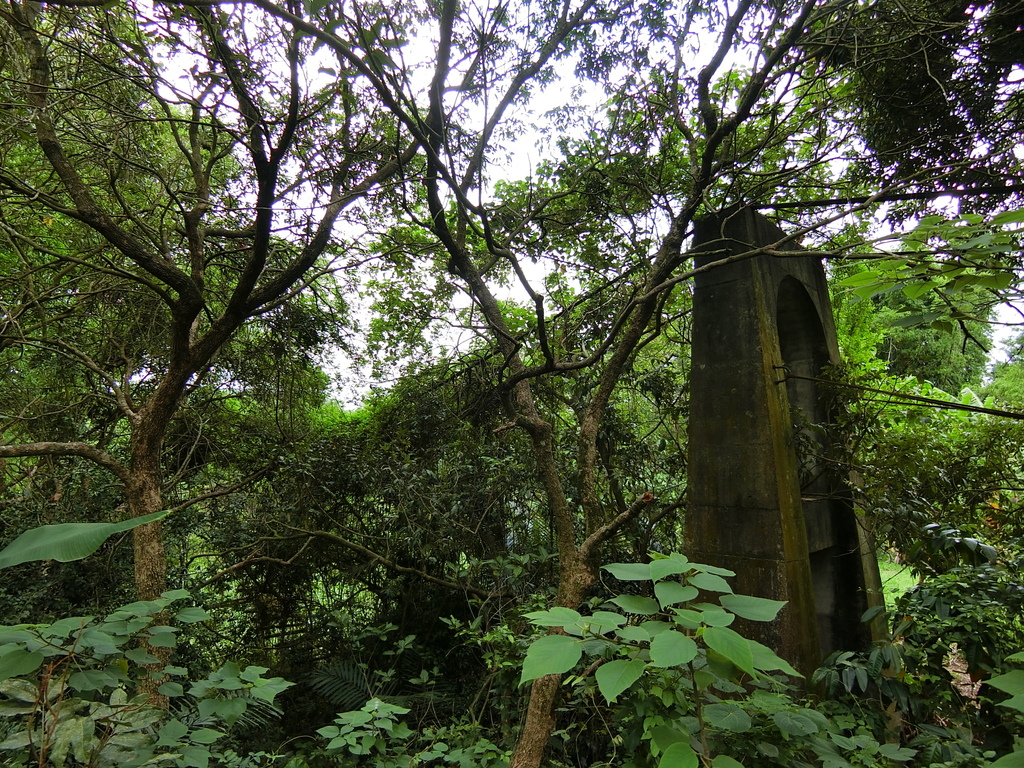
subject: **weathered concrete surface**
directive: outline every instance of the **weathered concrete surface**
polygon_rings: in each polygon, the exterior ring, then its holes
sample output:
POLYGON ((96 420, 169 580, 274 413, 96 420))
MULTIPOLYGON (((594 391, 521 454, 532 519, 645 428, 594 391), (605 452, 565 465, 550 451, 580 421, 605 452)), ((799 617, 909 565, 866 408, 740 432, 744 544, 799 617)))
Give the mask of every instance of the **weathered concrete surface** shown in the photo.
MULTIPOLYGON (((763 254, 712 269, 696 277, 694 298, 686 542, 690 559, 735 570, 735 591, 790 602, 771 625, 749 623, 742 630, 771 647, 807 676, 831 650, 863 648, 871 642, 870 630, 859 621, 865 609, 882 601, 875 553, 856 517, 843 480, 818 455, 823 437, 808 425, 828 423, 830 406, 815 383, 785 377, 787 373, 819 377, 823 367, 840 359, 825 275, 820 261, 812 256, 775 257, 763 254)), ((782 241, 786 233, 750 209, 731 210, 697 223, 694 248, 697 266, 782 241)), ((800 247, 788 242, 779 249, 792 252, 800 247)))

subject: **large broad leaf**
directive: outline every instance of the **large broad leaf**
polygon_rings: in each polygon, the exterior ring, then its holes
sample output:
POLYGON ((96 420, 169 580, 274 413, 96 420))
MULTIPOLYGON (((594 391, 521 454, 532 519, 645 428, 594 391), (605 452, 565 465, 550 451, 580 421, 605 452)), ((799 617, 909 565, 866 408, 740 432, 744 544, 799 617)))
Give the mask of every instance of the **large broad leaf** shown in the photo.
POLYGON ((797 711, 782 710, 774 713, 771 716, 777 727, 785 734, 793 736, 805 736, 814 734, 819 732, 819 725, 814 720, 805 714, 797 711))
POLYGON ((994 762, 989 764, 989 768, 1024 768, 1024 751, 1018 751, 1004 755, 994 762))
POLYGON ((652 579, 658 581, 672 575, 680 574, 689 571, 692 567, 687 558, 679 553, 672 553, 667 557, 653 560, 649 565, 652 579))
POLYGON ((609 571, 615 578, 625 581, 631 581, 652 580, 651 569, 650 564, 632 563, 616 563, 603 566, 603 569, 609 571))
POLYGON ((618 606, 628 613, 643 615, 653 615, 660 612, 660 606, 658 602, 652 598, 634 595, 620 595, 608 601, 618 606))
POLYGON ((700 589, 707 591, 725 593, 731 593, 733 590, 726 580, 719 575, 711 573, 697 573, 688 577, 688 582, 692 585, 700 589))
POLYGON ((19 648, 15 648, 0 657, 0 680, 27 674, 35 672, 42 664, 44 657, 39 651, 32 652, 19 648))
POLYGON ((188 624, 207 620, 211 618, 209 614, 204 609, 197 607, 186 607, 180 611, 174 616, 177 622, 188 624))
POLYGON ((663 753, 659 763, 659 768, 697 768, 698 764, 698 757, 688 743, 682 742, 678 742, 669 746, 663 753))
POLYGON ((998 706, 1008 707, 1024 713, 1024 695, 1017 695, 998 703, 998 706))
POLYGON ((603 634, 616 629, 626 624, 626 618, 617 613, 606 611, 595 611, 591 616, 583 617, 579 623, 587 628, 592 634, 603 634))
POLYGON ((725 608, 743 619, 766 622, 774 620, 780 610, 785 606, 786 602, 746 595, 732 594, 723 594, 719 600, 720 604, 725 608))
POLYGON ((43 560, 55 560, 63 562, 83 559, 97 550, 109 537, 164 518, 170 513, 170 509, 116 523, 70 523, 43 526, 26 531, 0 552, 0 568, 9 567, 32 561, 43 560))
POLYGON ((754 666, 758 669, 766 671, 778 670, 790 675, 797 677, 804 677, 800 673, 768 647, 756 641, 748 640, 754 660, 754 666))
POLYGON ((533 642, 529 648, 524 661, 520 684, 548 674, 563 674, 576 665, 584 649, 576 639, 563 635, 549 635, 540 638, 533 642))
POLYGON ((992 678, 983 682, 998 689, 1015 696, 1024 694, 1024 670, 1013 670, 1009 672, 992 678))
POLYGON ((692 638, 673 630, 658 633, 651 642, 650 651, 651 664, 658 667, 672 667, 688 663, 696 657, 698 652, 698 647, 692 638))
POLYGON ((564 607, 557 606, 552 609, 532 612, 524 614, 525 618, 529 619, 533 624, 540 626, 556 627, 575 626, 580 622, 581 614, 577 611, 564 607))
POLYGON ((638 659, 626 660, 621 659, 608 662, 597 669, 595 676, 599 689, 610 705, 618 695, 630 687, 642 674, 646 666, 645 662, 638 659))
POLYGON ((725 627, 731 625, 734 621, 736 616, 722 608, 720 605, 712 603, 691 603, 690 608, 700 612, 702 623, 710 626, 725 627))
POLYGON ((647 642, 651 640, 651 636, 647 629, 641 626, 626 626, 615 630, 616 636, 625 641, 630 643, 647 642))
POLYGON ((704 719, 713 726, 736 733, 746 732, 753 725, 750 717, 739 705, 729 702, 707 704, 703 710, 704 719))
POLYGON ((655 584, 654 590, 657 598, 663 609, 675 604, 688 602, 698 596, 698 589, 690 585, 685 586, 677 582, 671 581, 663 581, 655 584))
POLYGON ((677 724, 671 726, 667 725, 661 725, 653 727, 650 732, 651 736, 651 740, 658 751, 663 752, 668 749, 671 745, 681 742, 689 743, 689 732, 677 724))
POLYGON ((753 654, 748 640, 727 627, 714 626, 706 628, 703 638, 708 647, 719 653, 738 668, 752 676, 756 676, 753 664, 753 654))

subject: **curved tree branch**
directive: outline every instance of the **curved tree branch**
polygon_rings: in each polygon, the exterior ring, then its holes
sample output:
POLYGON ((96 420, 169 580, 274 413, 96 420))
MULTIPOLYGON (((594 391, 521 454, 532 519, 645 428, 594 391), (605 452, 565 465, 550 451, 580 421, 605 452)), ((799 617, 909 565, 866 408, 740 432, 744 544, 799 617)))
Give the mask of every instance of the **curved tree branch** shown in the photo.
POLYGON ((129 469, 114 457, 90 444, 81 442, 39 442, 9 445, 0 445, 0 458, 51 456, 78 456, 89 460, 109 471, 125 483, 129 482, 131 475, 129 469))

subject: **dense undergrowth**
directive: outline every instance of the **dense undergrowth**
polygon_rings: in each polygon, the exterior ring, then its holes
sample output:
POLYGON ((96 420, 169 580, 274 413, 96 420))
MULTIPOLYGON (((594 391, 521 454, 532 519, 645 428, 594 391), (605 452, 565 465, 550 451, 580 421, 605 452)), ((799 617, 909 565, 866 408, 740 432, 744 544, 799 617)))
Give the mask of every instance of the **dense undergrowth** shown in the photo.
MULTIPOLYGON (((867 649, 835 653, 806 681, 772 652, 732 630, 733 619, 769 621, 781 605, 731 593, 730 572, 667 554, 680 547, 678 517, 649 518, 612 545, 602 579, 578 609, 550 609, 555 559, 527 514, 533 491, 518 460, 490 438, 488 404, 471 403, 469 424, 454 420, 442 392, 383 400, 359 417, 338 417, 321 432, 314 450, 279 457, 280 471, 256 491, 213 502, 205 515, 231 514, 243 524, 229 533, 199 515, 167 518, 192 590, 127 604, 111 595, 62 592, 60 585, 104 577, 121 555, 112 541, 89 559, 6 568, 5 606, 17 623, 0 629, 0 765, 71 767, 133 765, 317 768, 332 766, 488 768, 507 765, 522 721, 527 681, 550 672, 563 675, 548 761, 552 766, 646 768, 892 767, 1007 768, 1024 762, 1024 531, 1018 497, 1021 427, 989 416, 899 405, 860 396, 846 401, 833 443, 844 447, 862 520, 874 529, 881 557, 902 573, 902 588, 888 587, 886 634, 867 649), (371 566, 340 554, 361 523, 365 541, 382 541, 389 525, 402 532, 387 544, 390 562, 371 566), (34 578, 51 580, 51 595, 16 591, 34 578), (491 510, 474 531, 464 530, 469 511, 491 510), (339 460, 365 468, 357 474, 330 474, 339 460), (67 605, 85 606, 86 615, 68 616, 67 605), (361 516, 360 504, 376 509, 376 516, 361 516)), ((621 473, 672 488, 672 403, 681 385, 638 370, 637 377, 662 403, 660 443, 634 439, 630 419, 647 411, 626 402, 606 437, 632 458, 621 473)), ((911 380, 890 380, 886 385, 959 401, 978 401, 970 390, 956 399, 911 380)))
POLYGON ((0 628, 0 764, 8 766, 311 766, 500 766, 506 764, 517 715, 515 701, 522 683, 544 674, 567 673, 551 764, 631 767, 709 765, 718 768, 787 766, 1018 766, 1024 722, 1024 653, 1024 636, 1020 552, 1005 545, 996 549, 953 530, 923 529, 911 568, 923 578, 897 599, 891 614, 892 634, 864 653, 837 652, 807 682, 770 650, 729 629, 734 618, 769 622, 784 604, 731 593, 727 570, 691 563, 679 555, 655 555, 650 564, 607 565, 608 582, 626 590, 607 599, 597 596, 579 610, 510 611, 501 623, 485 631, 480 623, 448 619, 461 644, 471 649, 488 680, 471 691, 453 689, 413 635, 398 639, 393 625, 368 630, 355 644, 374 665, 353 656, 295 682, 267 676, 268 668, 227 662, 203 675, 157 659, 156 650, 187 646, 213 617, 203 608, 183 606, 184 590, 124 606, 108 614, 0 628), (286 735, 287 709, 311 698, 345 711, 301 736, 286 735), (164 707, 143 691, 156 689, 164 707))

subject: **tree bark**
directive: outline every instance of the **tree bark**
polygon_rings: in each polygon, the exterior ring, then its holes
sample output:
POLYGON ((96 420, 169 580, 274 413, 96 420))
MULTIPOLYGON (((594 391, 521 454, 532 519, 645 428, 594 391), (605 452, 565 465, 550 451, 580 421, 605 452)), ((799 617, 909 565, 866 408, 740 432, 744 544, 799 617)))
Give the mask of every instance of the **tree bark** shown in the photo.
MULTIPOLYGON (((555 712, 562 675, 547 675, 534 680, 531 686, 529 702, 522 730, 511 757, 509 768, 538 768, 542 764, 544 753, 554 731, 556 721, 555 712)), ((575 609, 582 603, 590 589, 596 581, 598 565, 596 560, 580 558, 574 548, 573 554, 560 562, 559 579, 559 589, 554 605, 575 609)))
POLYGON ((524 724, 509 764, 509 768, 534 768, 541 765, 545 751, 553 733, 555 725, 555 712, 558 691, 562 675, 547 675, 534 680, 530 690, 529 703, 524 724))

